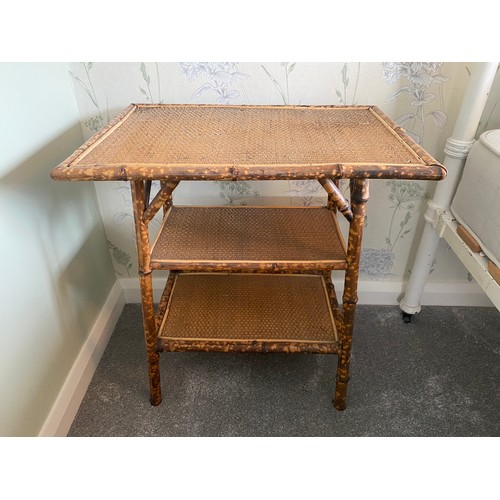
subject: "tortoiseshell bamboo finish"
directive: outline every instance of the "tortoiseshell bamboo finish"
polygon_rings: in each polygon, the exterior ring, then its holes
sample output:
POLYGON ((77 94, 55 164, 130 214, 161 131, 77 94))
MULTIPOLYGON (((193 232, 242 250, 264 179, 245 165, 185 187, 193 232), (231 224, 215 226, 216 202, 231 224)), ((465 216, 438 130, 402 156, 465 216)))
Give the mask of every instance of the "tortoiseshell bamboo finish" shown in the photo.
POLYGON ((160 372, 159 369, 159 356, 156 343, 157 331, 153 297, 152 274, 149 264, 150 257, 149 250, 149 236, 147 226, 142 219, 145 208, 145 189, 143 181, 131 182, 131 186, 135 225, 141 295, 144 331, 149 376, 150 396, 151 405, 158 406, 161 402, 160 372))
MULTIPOLYGON (((345 410, 351 352, 362 236, 368 197, 368 179, 386 179, 441 180, 446 174, 444 167, 411 139, 405 131, 374 106, 237 106, 132 104, 51 172, 52 178, 58 180, 87 180, 96 181, 125 180, 131 182, 143 320, 151 404, 160 405, 161 399, 159 353, 169 351, 270 352, 338 354, 334 405, 337 410, 345 410), (347 253, 342 239, 343 251, 340 259, 328 261, 304 259, 300 261, 248 260, 222 260, 210 262, 206 259, 173 261, 153 259, 147 226, 162 207, 165 223, 173 201, 173 192, 181 180, 239 181, 244 180, 290 180, 294 179, 317 179, 328 193, 328 207, 335 216, 338 210, 350 223, 347 253), (301 274, 322 274, 326 304, 330 306, 330 324, 335 335, 328 341, 311 341, 311 329, 301 342, 286 340, 242 340, 238 339, 208 340, 161 337, 162 324, 168 322, 172 298, 175 294, 175 281, 180 272, 201 272, 301 274), (388 161, 374 161, 367 144, 356 139, 356 126, 364 134, 369 126, 383 131, 384 145, 397 151, 388 161), (195 110, 199 128, 193 131, 186 122, 187 140, 175 151, 175 136, 186 131, 169 128, 170 116, 188 115, 195 110), (169 269, 170 273, 155 315, 151 272, 156 269, 169 269), (224 140, 223 147, 212 148, 215 154, 226 154, 224 161, 215 161, 209 156, 196 150, 197 142, 208 139, 205 143, 210 150, 211 140, 224 140), (340 310, 330 274, 333 269, 345 271, 344 293, 340 310), (143 140, 138 133, 121 132, 142 117, 147 121, 143 140), (341 178, 350 179, 351 207, 338 188, 341 178), (291 136, 308 140, 289 154, 287 138, 291 136), (291 130, 268 130, 276 115, 289 126, 291 130), (151 202, 150 195, 152 180, 159 180, 162 187, 151 202), (150 127, 157 125, 160 131, 156 144, 145 140, 154 133, 150 127), (100 162, 95 150, 111 154, 113 159, 100 162), (246 151, 245 133, 257 146, 254 150, 246 151), (234 134, 221 133, 218 127, 229 123, 234 134), (251 118, 256 127, 248 127, 248 121, 233 120, 244 115, 251 118), (359 156, 346 158, 345 144, 359 156), (267 157, 262 152, 272 152, 280 148, 280 155, 267 157), (282 133, 283 142, 273 139, 274 131, 282 133), (121 146, 114 150, 111 144, 117 136, 121 146), (304 155, 317 154, 318 162, 304 155), (330 119, 332 113, 339 117, 338 123, 330 119), (348 141, 340 140, 345 132, 349 137, 348 141), (261 141, 274 141, 264 146, 261 141), (354 114, 361 119, 352 121, 354 114), (259 122, 258 116, 267 117, 259 122), (335 128, 343 123, 342 130, 335 128)), ((371 140, 371 147, 380 152, 377 141, 371 140)))
MULTIPOLYGON (((445 168, 417 144, 399 127, 375 106, 270 106, 156 105, 132 104, 60 165, 52 170, 51 174, 54 179, 65 180, 166 180, 174 181, 189 180, 235 180, 322 179, 348 178, 357 177, 369 178, 442 179, 446 174, 445 168), (205 112, 206 120, 202 120, 198 133, 207 136, 223 121, 223 114, 229 110, 235 111, 238 116, 242 113, 254 120, 251 129, 238 129, 238 122, 234 123, 233 133, 238 135, 240 141, 245 140, 244 135, 255 138, 263 135, 263 140, 271 140, 266 116, 259 122, 260 113, 268 111, 273 115, 286 111, 288 115, 288 127, 302 130, 304 113, 311 112, 360 113, 360 122, 364 119, 364 113, 369 112, 372 126, 390 133, 394 139, 383 138, 392 144, 407 151, 408 155, 403 158, 396 154, 396 158, 400 163, 388 161, 366 161, 370 156, 363 156, 363 161, 338 161, 321 158, 321 163, 292 157, 287 163, 287 155, 281 155, 280 160, 270 159, 266 162, 252 160, 245 156, 245 161, 231 161, 231 154, 221 162, 211 164, 209 158, 190 162, 191 151, 182 151, 171 160, 161 163, 162 155, 154 160, 148 159, 152 152, 146 149, 140 159, 127 160, 128 155, 114 157, 100 163, 86 160, 93 151, 128 123, 135 114, 141 111, 154 113, 163 110, 188 113, 196 110, 198 117, 205 112)), ((128 134, 123 141, 128 141, 126 146, 133 149, 142 147, 141 143, 132 141, 128 134)), ((222 149, 235 150, 231 137, 227 137, 228 141, 223 143, 222 149)), ((357 133, 351 122, 346 128, 354 138, 357 133)), ((355 144, 358 151, 366 150, 367 144, 355 144)), ((161 144, 176 139, 168 136, 162 138, 161 144)), ((170 134, 182 134, 184 130, 168 130, 170 134)), ((359 130, 368 130, 366 122, 359 130)), ((196 141, 192 141, 192 150, 195 150, 196 141)), ((238 144, 235 149, 242 151, 238 144)))
POLYGON ((320 183, 328 193, 328 198, 329 202, 328 205, 330 209, 334 209, 338 210, 349 222, 352 222, 353 216, 352 212, 347 201, 344 197, 340 191, 338 187, 332 180, 328 179, 320 179, 320 183))
POLYGON ((342 323, 340 331, 340 345, 337 370, 337 379, 335 391, 334 405, 337 410, 345 410, 346 404, 347 384, 349 380, 349 367, 351 355, 355 308, 358 299, 357 290, 362 239, 366 210, 366 203, 369 197, 369 187, 368 180, 362 179, 351 179, 350 184, 352 209, 354 217, 350 225, 348 243, 347 270, 345 274, 344 289, 342 304, 342 323))
POLYGON ((159 303, 157 309, 155 317, 156 331, 157 333, 160 326, 167 308, 170 297, 174 283, 175 279, 175 272, 170 272, 163 292, 159 303))
POLYGON ((245 353, 279 353, 338 354, 338 344, 333 342, 331 343, 312 343, 274 342, 254 341, 248 342, 238 341, 195 341, 173 340, 159 339, 158 344, 160 351, 165 352, 188 351, 219 352, 234 353, 238 352, 245 353))
POLYGON ((163 181, 160 190, 155 197, 147 207, 144 212, 142 218, 143 222, 147 224, 152 220, 160 208, 168 206, 171 202, 172 198, 172 193, 179 183, 179 181, 167 182, 169 181, 163 181))

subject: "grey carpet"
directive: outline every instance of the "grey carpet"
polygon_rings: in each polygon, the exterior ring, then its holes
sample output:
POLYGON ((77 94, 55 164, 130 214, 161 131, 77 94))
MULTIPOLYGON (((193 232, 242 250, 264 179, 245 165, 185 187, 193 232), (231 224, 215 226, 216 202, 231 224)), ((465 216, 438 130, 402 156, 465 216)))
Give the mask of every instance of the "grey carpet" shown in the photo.
POLYGON ((356 318, 347 406, 344 412, 334 410, 331 399, 335 382, 336 356, 318 355, 191 353, 164 353, 160 357, 163 401, 159 407, 152 407, 149 402, 140 305, 127 305, 114 332, 86 394, 68 436, 500 436, 500 313, 492 308, 424 307, 411 324, 403 324, 398 306, 358 306, 356 318))

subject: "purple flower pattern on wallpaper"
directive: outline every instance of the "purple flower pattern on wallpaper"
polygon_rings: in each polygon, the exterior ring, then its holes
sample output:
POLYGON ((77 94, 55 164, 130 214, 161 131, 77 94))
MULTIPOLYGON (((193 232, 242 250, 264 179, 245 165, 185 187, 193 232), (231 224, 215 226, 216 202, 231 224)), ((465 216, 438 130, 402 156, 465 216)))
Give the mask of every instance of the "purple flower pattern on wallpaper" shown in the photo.
POLYGON ((180 64, 183 75, 191 82, 200 79, 208 79, 210 81, 202 85, 192 94, 191 99, 196 100, 207 93, 215 94, 218 103, 225 104, 229 104, 234 100, 240 98, 240 92, 232 87, 236 83, 241 82, 249 78, 249 75, 243 73, 238 70, 238 63, 232 62, 182 62, 180 64))
POLYGON ((256 190, 252 189, 250 183, 246 181, 217 181, 219 188, 219 197, 223 200, 225 205, 233 206, 238 205, 242 206, 247 205, 247 199, 259 196, 259 194, 256 190))
POLYGON ((322 186, 317 181, 311 180, 293 180, 288 181, 289 189, 283 193, 290 197, 291 205, 294 206, 303 206, 326 205, 326 192, 322 186))
POLYGON ((439 62, 387 62, 382 64, 382 78, 386 80, 389 85, 405 79, 407 83, 388 96, 385 102, 390 102, 407 94, 411 97, 410 105, 413 109, 394 120, 401 126, 405 126, 407 133, 419 144, 423 144, 426 123, 430 117, 437 128, 443 129, 447 122, 447 115, 444 110, 444 106, 442 94, 442 85, 451 79, 439 72, 443 63, 439 62), (427 110, 429 104, 433 102, 439 95, 441 109, 427 110))
POLYGON ((363 248, 362 250, 360 264, 360 272, 365 275, 370 279, 377 279, 381 277, 390 275, 395 259, 395 254, 389 249, 381 248, 383 249, 363 248))
MULTIPOLYGON (((450 80, 442 62, 388 62, 376 65, 372 63, 335 63, 334 78, 324 79, 332 72, 324 66, 313 66, 306 72, 304 63, 252 63, 222 62, 136 63, 112 63, 128 71, 129 77, 119 82, 111 77, 117 69, 106 63, 72 63, 70 73, 82 115, 83 134, 88 135, 97 131, 108 122, 111 114, 134 102, 175 102, 183 102, 229 104, 245 104, 277 101, 283 104, 300 104, 306 97, 301 93, 304 75, 316 72, 322 88, 330 88, 331 97, 324 97, 324 104, 364 104, 366 99, 359 100, 374 88, 378 96, 386 84, 394 86, 386 94, 385 102, 398 111, 393 118, 419 143, 423 144, 433 136, 442 137, 448 118, 444 103, 443 94, 450 80), (170 79, 175 73, 184 81, 184 85, 169 85, 170 79), (373 71, 378 71, 379 78, 364 78, 373 71)), ((407 256, 409 245, 407 241, 413 237, 417 220, 421 217, 426 184, 409 181, 380 181, 373 188, 383 189, 382 198, 374 197, 368 210, 370 219, 362 255, 361 269, 365 279, 397 279, 407 256)), ((99 196, 111 196, 115 203, 107 212, 106 228, 110 249, 119 276, 133 275, 135 265, 131 256, 135 253, 132 219, 129 204, 129 185, 110 183, 100 187, 99 196)), ((213 192, 215 203, 230 205, 266 203, 270 195, 267 187, 260 193, 260 184, 245 182, 222 183, 217 182, 203 187, 213 192)), ((326 203, 326 192, 316 181, 290 180, 285 183, 278 183, 274 192, 276 197, 288 196, 291 205, 313 205, 326 203)), ((341 180, 341 191, 349 198, 348 181, 341 180)), ((369 102, 381 106, 384 99, 374 98, 369 102)), ((152 232, 157 231, 157 221, 153 221, 152 232)), ((309 82, 315 86, 316 77, 309 82)))
MULTIPOLYGON (((448 118, 444 108, 442 85, 451 79, 441 73, 442 62, 384 62, 382 66, 382 77, 389 85, 403 80, 403 85, 393 92, 386 98, 386 102, 390 102, 408 95, 410 110, 394 120, 418 143, 423 145, 427 122, 431 120, 437 129, 444 129, 448 118), (437 102, 440 108, 436 109, 437 102)), ((413 181, 390 180, 386 182, 389 192, 387 198, 390 203, 389 207, 392 211, 385 238, 386 248, 365 248, 362 253, 361 264, 361 272, 371 279, 378 279, 391 276, 391 271, 396 259, 394 251, 397 244, 414 230, 412 223, 415 219, 417 204, 427 197, 423 184, 413 181)))
POLYGON ((405 238, 413 229, 410 223, 414 218, 414 213, 417 207, 417 204, 426 198, 427 194, 421 183, 413 181, 390 180, 385 182, 390 191, 387 198, 391 204, 392 213, 385 238, 386 248, 375 249, 373 248, 365 248, 362 253, 360 271, 365 274, 371 279, 386 277, 390 276, 396 258, 394 250, 398 242, 405 238))

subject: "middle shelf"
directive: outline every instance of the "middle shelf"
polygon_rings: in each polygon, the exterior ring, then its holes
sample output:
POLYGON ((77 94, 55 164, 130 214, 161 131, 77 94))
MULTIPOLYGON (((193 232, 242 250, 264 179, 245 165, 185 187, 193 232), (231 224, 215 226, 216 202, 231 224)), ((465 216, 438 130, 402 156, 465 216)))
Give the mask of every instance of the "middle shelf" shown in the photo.
POLYGON ((173 206, 167 211, 151 251, 151 268, 187 271, 280 271, 345 270, 347 266, 345 244, 334 212, 325 207, 221 206, 212 207, 192 206, 173 206))

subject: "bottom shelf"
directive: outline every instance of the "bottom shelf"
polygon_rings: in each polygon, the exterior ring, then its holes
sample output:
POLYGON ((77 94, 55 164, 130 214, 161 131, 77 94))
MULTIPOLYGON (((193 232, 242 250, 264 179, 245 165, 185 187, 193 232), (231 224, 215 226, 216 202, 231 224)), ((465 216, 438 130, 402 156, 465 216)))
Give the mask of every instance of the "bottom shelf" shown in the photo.
POLYGON ((325 280, 321 275, 245 274, 207 273, 175 273, 172 290, 165 313, 159 328, 158 347, 160 351, 212 351, 235 352, 287 352, 338 353, 338 338, 325 280))

